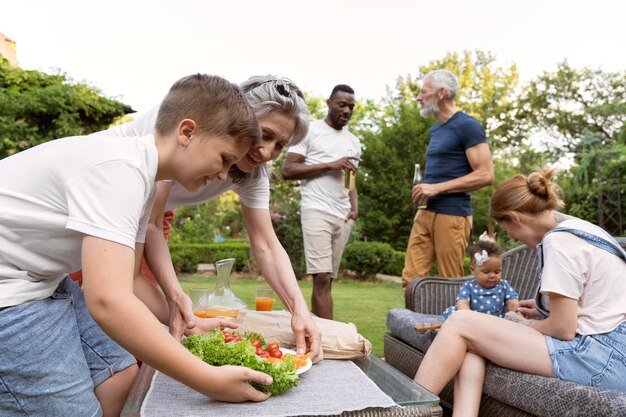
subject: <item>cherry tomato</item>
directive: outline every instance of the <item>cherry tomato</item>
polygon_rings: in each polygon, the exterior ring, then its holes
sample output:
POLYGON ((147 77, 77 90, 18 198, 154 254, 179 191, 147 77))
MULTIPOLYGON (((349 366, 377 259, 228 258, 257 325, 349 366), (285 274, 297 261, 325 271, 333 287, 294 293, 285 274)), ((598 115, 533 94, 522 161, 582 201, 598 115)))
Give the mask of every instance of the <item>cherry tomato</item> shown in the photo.
POLYGON ((238 342, 242 340, 242 337, 240 336, 233 336, 232 339, 233 342, 238 342))
POLYGON ((274 349, 276 350, 271 350, 269 353, 270 356, 276 358, 282 358, 283 354, 280 350, 281 349, 274 349))
POLYGON ((251 341, 252 345, 256 348, 261 348, 261 342, 257 339, 252 339, 251 341))
POLYGON ((229 335, 230 336, 226 336, 224 340, 226 342, 224 343, 229 343, 235 341, 234 337, 233 337, 229 335))
POLYGON ((274 343, 269 344, 267 350, 268 352, 272 352, 272 351, 280 349, 280 346, 278 345, 279 344, 274 342, 274 343))

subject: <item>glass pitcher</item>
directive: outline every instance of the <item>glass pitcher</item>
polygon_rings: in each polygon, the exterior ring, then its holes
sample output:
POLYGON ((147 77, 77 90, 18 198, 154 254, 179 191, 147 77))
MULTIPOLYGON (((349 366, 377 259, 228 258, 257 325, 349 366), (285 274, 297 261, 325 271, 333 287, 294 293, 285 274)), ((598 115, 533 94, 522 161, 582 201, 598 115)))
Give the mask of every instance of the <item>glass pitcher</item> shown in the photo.
POLYGON ((230 286, 232 268, 236 260, 235 258, 221 259, 215 263, 217 274, 217 278, 214 290, 209 294, 206 312, 207 317, 227 317, 236 318, 240 310, 248 308, 246 304, 234 294, 230 286))

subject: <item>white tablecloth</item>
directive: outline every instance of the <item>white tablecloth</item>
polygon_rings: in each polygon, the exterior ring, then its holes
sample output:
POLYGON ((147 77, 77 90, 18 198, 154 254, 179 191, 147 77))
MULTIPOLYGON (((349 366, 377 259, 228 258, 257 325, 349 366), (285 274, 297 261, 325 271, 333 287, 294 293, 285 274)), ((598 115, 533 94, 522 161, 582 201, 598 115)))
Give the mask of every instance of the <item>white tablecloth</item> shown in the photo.
POLYGON ((267 401, 257 403, 251 402, 236 404, 226 403, 213 400, 193 390, 157 371, 141 408, 141 416, 146 417, 210 416, 223 417, 284 417, 304 415, 336 415, 346 411, 353 411, 373 407, 396 407, 395 402, 383 392, 351 361, 339 360, 323 360, 301 375, 299 385, 282 394, 270 397, 267 401))

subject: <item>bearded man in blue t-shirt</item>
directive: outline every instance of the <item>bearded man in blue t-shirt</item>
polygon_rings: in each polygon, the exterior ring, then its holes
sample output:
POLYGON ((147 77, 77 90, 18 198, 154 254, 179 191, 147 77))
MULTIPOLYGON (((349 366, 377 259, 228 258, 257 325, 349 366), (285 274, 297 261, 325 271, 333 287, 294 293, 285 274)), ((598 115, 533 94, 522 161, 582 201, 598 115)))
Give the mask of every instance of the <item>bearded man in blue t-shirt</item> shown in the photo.
POLYGON ((408 283, 417 277, 427 275, 432 264, 437 260, 439 275, 446 277, 459 277, 463 275, 464 253, 468 243, 472 222, 471 198, 469 192, 491 184, 493 180, 493 164, 483 128, 477 120, 456 108, 454 101, 458 87, 456 76, 448 70, 435 70, 425 76, 422 88, 417 98, 420 104, 422 117, 435 117, 437 121, 430 130, 430 140, 426 154, 426 166, 424 182, 413 187, 412 198, 415 203, 426 198, 426 208, 417 211, 408 244, 402 276, 402 288, 405 289, 408 283))

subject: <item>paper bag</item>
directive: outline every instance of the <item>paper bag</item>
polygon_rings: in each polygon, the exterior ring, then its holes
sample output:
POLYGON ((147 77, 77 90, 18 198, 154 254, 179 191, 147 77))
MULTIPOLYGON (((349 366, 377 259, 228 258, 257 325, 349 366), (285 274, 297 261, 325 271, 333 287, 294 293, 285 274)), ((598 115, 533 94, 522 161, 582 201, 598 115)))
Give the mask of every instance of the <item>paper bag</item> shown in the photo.
MULTIPOLYGON (((359 334, 354 323, 344 323, 336 321, 312 317, 322 334, 321 345, 325 359, 347 359, 369 355, 371 351, 371 343, 359 334)), ((291 314, 286 311, 273 311, 271 312, 248 312, 237 320, 241 323, 237 330, 241 332, 249 331, 258 332, 266 339, 286 347, 295 347, 295 336, 291 328, 291 314)))

